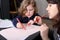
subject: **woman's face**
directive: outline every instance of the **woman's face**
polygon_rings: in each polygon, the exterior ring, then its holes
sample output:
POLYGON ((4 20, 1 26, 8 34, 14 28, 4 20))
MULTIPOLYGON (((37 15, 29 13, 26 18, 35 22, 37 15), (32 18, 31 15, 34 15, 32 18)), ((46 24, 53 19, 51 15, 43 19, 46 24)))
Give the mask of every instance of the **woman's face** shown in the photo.
POLYGON ((29 18, 34 14, 34 9, 32 5, 29 5, 25 8, 27 8, 27 11, 25 15, 26 16, 29 18))
POLYGON ((49 18, 51 19, 56 17, 58 13, 58 9, 57 4, 48 4, 48 7, 46 9, 48 12, 49 18))

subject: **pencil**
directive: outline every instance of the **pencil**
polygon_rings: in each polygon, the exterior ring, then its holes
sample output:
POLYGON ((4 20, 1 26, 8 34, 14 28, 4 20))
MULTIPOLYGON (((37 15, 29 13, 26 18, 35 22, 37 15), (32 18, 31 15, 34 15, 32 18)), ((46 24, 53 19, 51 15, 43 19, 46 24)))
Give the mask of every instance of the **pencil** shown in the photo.
POLYGON ((18 22, 22 25, 22 28, 26 30, 26 29, 23 25, 18 18, 16 18, 18 22))

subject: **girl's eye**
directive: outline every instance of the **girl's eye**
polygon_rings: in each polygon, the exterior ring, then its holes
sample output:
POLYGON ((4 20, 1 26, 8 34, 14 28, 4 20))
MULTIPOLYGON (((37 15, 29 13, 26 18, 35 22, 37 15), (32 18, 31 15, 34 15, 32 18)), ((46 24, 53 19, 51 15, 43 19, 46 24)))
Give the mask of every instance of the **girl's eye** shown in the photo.
POLYGON ((34 9, 29 9, 29 11, 32 11, 34 9))

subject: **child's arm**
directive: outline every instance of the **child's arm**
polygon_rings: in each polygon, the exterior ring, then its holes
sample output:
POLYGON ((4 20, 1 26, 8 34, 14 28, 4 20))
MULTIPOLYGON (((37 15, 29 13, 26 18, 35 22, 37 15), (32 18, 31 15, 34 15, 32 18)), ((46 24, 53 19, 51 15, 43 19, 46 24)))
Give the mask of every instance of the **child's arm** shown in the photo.
POLYGON ((16 25, 17 28, 21 28, 26 29, 22 23, 20 22, 18 18, 16 18, 18 22, 16 25))
POLYGON ((27 23, 28 26, 33 24, 34 22, 35 21, 31 20, 27 23))
POLYGON ((35 23, 38 23, 36 24, 41 25, 42 24, 42 20, 40 16, 35 16, 35 18, 34 19, 29 21, 27 24, 27 25, 31 25, 35 23))

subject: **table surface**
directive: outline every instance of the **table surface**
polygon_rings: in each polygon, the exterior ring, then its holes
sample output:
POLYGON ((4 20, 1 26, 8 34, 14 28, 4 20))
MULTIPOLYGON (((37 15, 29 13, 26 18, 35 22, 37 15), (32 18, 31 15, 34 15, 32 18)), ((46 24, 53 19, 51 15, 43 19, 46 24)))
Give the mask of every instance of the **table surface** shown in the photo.
POLYGON ((5 29, 1 31, 0 32, 1 36, 2 35, 9 40, 13 40, 11 39, 18 40, 23 40, 29 36, 30 35, 35 33, 39 31, 39 26, 33 25, 26 27, 26 30, 22 29, 12 28, 5 29))

